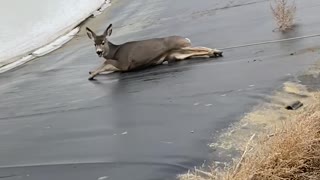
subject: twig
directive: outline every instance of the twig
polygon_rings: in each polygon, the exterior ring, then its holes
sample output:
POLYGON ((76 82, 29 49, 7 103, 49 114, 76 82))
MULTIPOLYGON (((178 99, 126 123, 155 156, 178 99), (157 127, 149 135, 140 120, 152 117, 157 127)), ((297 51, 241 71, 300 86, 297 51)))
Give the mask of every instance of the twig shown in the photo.
POLYGON ((195 172, 197 172, 201 174, 211 178, 214 179, 214 176, 213 175, 209 173, 195 168, 195 172))
POLYGON ((234 169, 233 178, 239 170, 239 169, 244 158, 247 152, 248 152, 249 146, 251 142, 255 136, 255 134, 253 134, 249 140, 246 146, 245 150, 242 155, 237 165, 236 166, 235 171, 234 169))

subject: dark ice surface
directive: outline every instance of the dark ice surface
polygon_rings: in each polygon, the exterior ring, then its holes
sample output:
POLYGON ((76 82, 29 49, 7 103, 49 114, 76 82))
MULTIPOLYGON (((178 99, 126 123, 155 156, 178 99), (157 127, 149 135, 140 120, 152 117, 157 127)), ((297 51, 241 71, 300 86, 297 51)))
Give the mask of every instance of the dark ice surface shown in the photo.
MULTIPOLYGON (((78 36, 62 48, 14 70, 0 74, 0 179, 13 180, 93 180, 97 179, 130 180, 153 180, 174 179, 177 174, 186 172, 190 168, 201 165, 205 160, 218 159, 208 146, 222 129, 226 128, 238 120, 255 105, 262 102, 286 81, 294 79, 319 59, 320 38, 313 38, 225 50, 223 58, 193 60, 170 64, 130 73, 102 75, 97 77, 97 81, 88 81, 88 73, 102 62, 95 53, 93 44, 87 37, 83 27, 78 36)), ((221 48, 237 45, 320 33, 318 15, 320 4, 318 0, 296 0, 298 8, 297 26, 294 31, 284 34, 272 31, 275 27, 270 10, 269 1, 221 0, 177 0, 173 1, 167 0, 117 0, 100 16, 91 19, 83 24, 101 33, 111 22, 114 26, 113 34, 109 40, 117 44, 126 41, 171 35, 180 35, 188 37, 195 46, 221 48)))

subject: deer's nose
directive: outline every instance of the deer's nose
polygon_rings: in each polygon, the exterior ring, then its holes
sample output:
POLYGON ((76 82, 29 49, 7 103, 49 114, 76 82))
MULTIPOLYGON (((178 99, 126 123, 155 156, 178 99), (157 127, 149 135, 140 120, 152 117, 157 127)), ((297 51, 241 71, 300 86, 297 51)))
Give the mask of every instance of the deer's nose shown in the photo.
POLYGON ((97 50, 96 52, 100 57, 102 54, 102 50, 97 50))

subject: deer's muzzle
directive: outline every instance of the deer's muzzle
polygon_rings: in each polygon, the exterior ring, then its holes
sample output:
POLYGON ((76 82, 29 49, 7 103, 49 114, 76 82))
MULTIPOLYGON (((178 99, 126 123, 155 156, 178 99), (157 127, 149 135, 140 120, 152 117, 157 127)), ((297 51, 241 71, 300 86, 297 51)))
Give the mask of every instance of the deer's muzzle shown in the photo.
POLYGON ((103 51, 101 50, 97 50, 96 52, 99 57, 101 57, 103 55, 103 51))

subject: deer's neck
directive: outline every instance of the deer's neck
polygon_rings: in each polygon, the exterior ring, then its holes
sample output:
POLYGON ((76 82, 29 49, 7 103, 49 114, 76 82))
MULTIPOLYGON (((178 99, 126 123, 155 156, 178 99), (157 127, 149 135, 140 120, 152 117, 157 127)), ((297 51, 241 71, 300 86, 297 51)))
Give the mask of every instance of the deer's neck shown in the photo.
POLYGON ((108 54, 105 56, 105 58, 110 59, 114 59, 114 57, 119 47, 119 45, 116 45, 110 42, 108 42, 109 50, 108 54))

